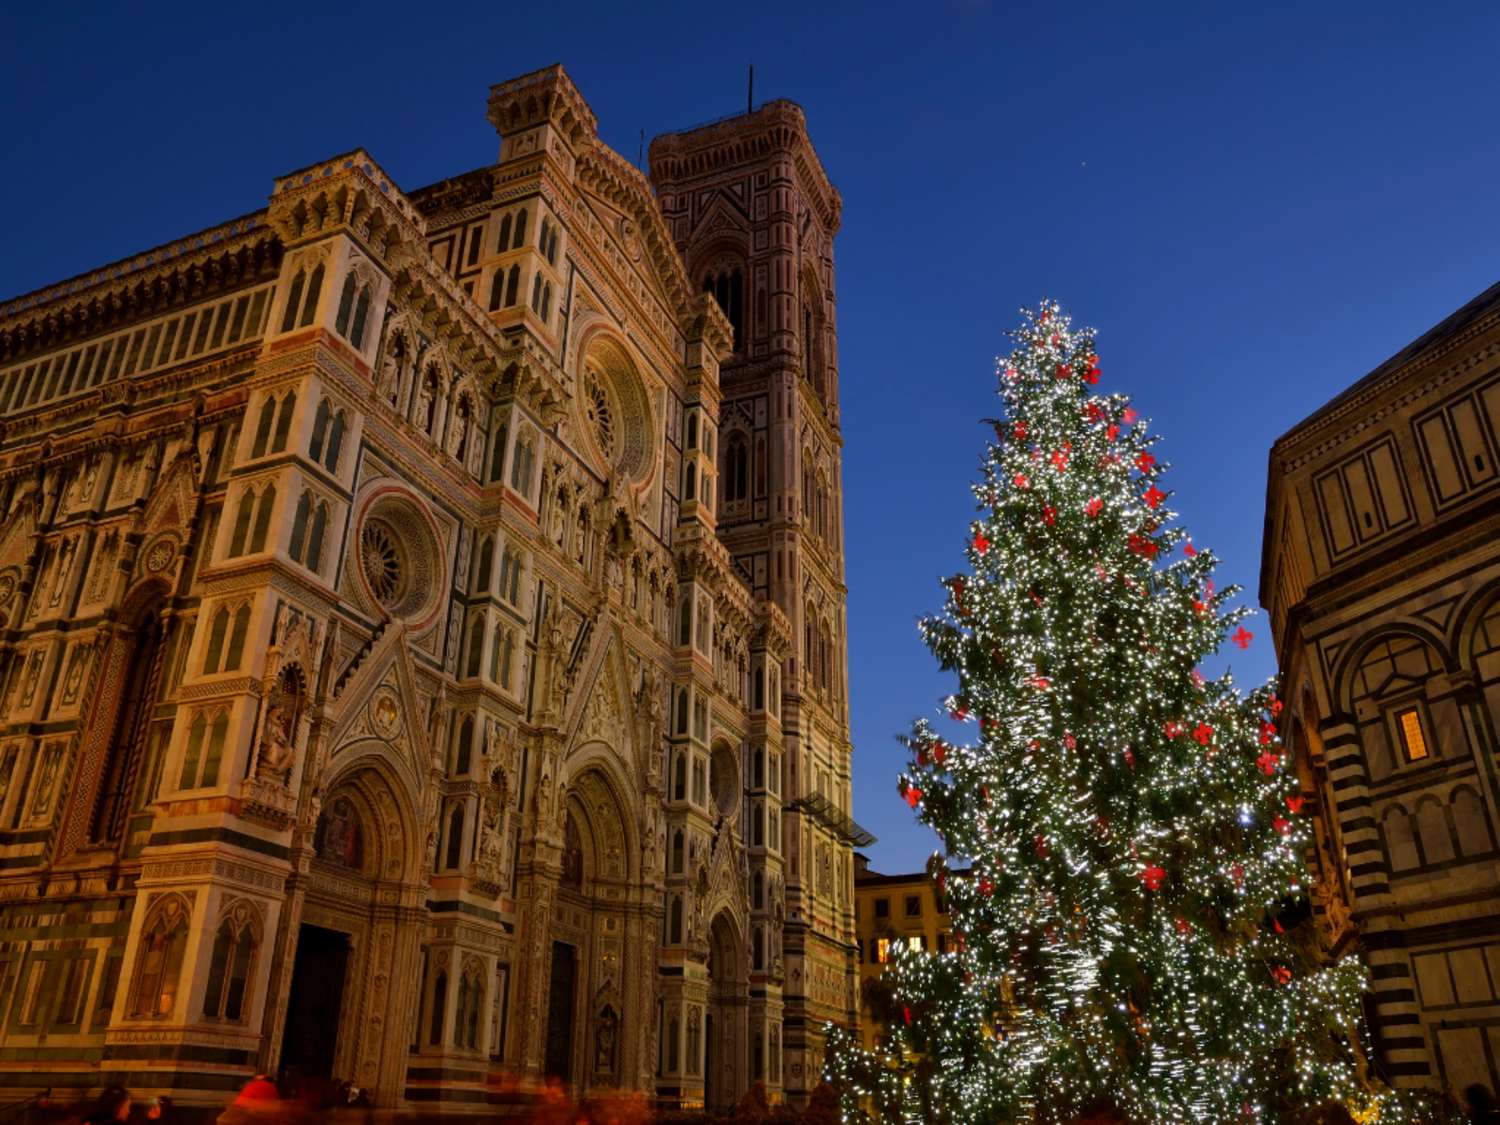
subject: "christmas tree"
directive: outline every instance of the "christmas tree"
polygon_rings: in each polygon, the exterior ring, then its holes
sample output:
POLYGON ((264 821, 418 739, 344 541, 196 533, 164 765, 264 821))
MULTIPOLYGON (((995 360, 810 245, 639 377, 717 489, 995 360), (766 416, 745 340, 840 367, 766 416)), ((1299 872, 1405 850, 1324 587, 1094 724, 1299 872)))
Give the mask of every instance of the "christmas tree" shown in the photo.
POLYGON ((954 941, 944 954, 901 950, 885 971, 892 1016, 887 1048, 871 1056, 844 1039, 830 1053, 830 1071, 844 1088, 846 1117, 960 1122, 1065 1121, 1104 1111, 1134 1122, 1282 1121, 1306 1107, 1332 1102, 1385 1121, 1425 1116, 1411 1101, 1371 1094, 1352 1043, 1365 972, 1355 959, 1323 965, 1308 934, 1304 856, 1310 840, 1303 795, 1276 731, 1280 704, 1271 684, 1242 695, 1228 673, 1209 675, 1200 666, 1227 641, 1243 650, 1254 640, 1231 588, 1215 589, 1213 553, 1196 548, 1173 514, 1156 439, 1123 395, 1102 393, 1094 336, 1046 302, 1012 334, 1016 349, 996 366, 1002 409, 973 491, 979 514, 968 531, 965 572, 947 579, 944 612, 920 623, 925 643, 958 684, 944 705, 956 729, 919 722, 905 741, 913 756, 898 785, 903 798, 943 841, 929 868, 948 904, 954 941))

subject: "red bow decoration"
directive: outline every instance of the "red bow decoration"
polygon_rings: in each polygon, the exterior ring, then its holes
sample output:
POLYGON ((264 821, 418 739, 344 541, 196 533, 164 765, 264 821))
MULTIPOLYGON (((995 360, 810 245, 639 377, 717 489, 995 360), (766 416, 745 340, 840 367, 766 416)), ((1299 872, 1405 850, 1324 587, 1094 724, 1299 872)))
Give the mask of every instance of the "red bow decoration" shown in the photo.
POLYGON ((1091 423, 1096 423, 1103 420, 1104 415, 1102 407, 1095 400, 1091 400, 1086 404, 1084 412, 1086 419, 1091 423))
POLYGON ((936 764, 941 765, 944 763, 946 755, 946 748, 944 743, 940 740, 935 740, 932 747, 932 757, 936 764))
POLYGON ((1305 797, 1300 794, 1295 795, 1289 795, 1284 799, 1291 814, 1295 816, 1300 814, 1305 802, 1305 797))
POLYGON ((1268 750, 1262 753, 1256 760, 1256 764, 1266 776, 1272 776, 1279 761, 1279 755, 1273 753, 1268 750))
POLYGON ((1278 817, 1274 817, 1272 823, 1274 828, 1280 834, 1287 834, 1291 828, 1291 823, 1284 818, 1278 817))
POLYGON ((1120 431, 1120 427, 1116 424, 1111 423, 1106 429, 1106 434, 1107 440, 1112 442, 1116 440, 1120 431))
POLYGON ((1059 473, 1065 472, 1068 464, 1069 449, 1066 447, 1052 452, 1051 457, 1051 462, 1059 473))
POLYGON ((1069 377, 1071 374, 1071 366, 1067 364, 1059 364, 1056 368, 1056 377, 1060 379, 1069 377))
POLYGON ((1207 746, 1213 737, 1214 731, 1213 727, 1201 721, 1193 731, 1193 738, 1202 746, 1207 746))
POLYGON ((1101 498, 1094 497, 1089 500, 1085 506, 1085 512, 1088 517, 1093 518, 1097 517, 1102 510, 1103 505, 1101 498))
POLYGON ((1237 888, 1242 887, 1245 876, 1245 870, 1242 864, 1236 864, 1232 867, 1231 872, 1237 888))
POLYGON ((1195 557, 1198 553, 1197 549, 1193 546, 1191 539, 1189 539, 1185 542, 1184 549, 1184 554, 1190 558, 1195 557))
POLYGON ((1027 423, 1023 420, 1017 420, 1013 426, 1013 435, 1016 440, 1024 440, 1028 433, 1027 423))
POLYGON ((1283 986, 1289 984, 1292 978, 1292 974, 1290 970, 1283 966, 1277 966, 1272 970, 1272 974, 1277 983, 1283 986))
POLYGON ((1248 649, 1254 634, 1247 630, 1241 625, 1232 636, 1231 639, 1234 644, 1243 650, 1248 649))
POLYGON ((1142 473, 1147 473, 1154 467, 1156 460, 1153 455, 1148 452, 1143 451, 1137 457, 1135 463, 1138 470, 1142 473))
POLYGON ((1050 689, 1051 683, 1049 678, 1038 675, 1033 675, 1026 680, 1027 684, 1039 691, 1046 691, 1050 689))
POLYGON ((978 886, 979 892, 986 897, 993 896, 995 889, 995 884, 987 877, 982 876, 979 881, 978 886))
POLYGON ((1156 508, 1167 495, 1153 485, 1143 494, 1143 498, 1150 508, 1156 508))
POLYGON ((1014 477, 1014 483, 1017 488, 1024 490, 1029 488, 1029 480, 1025 474, 1017 472, 1014 477))
POLYGON ((1127 748, 1124 752, 1123 756, 1127 766, 1133 770, 1135 765, 1135 756, 1132 749, 1127 748))
POLYGON ((989 542, 982 532, 976 532, 973 538, 973 546, 976 553, 982 556, 987 552, 989 546, 989 542))
POLYGON ((1160 889, 1167 873, 1164 869, 1153 864, 1144 868, 1139 876, 1148 891, 1154 892, 1160 889))
POLYGON ((1131 425, 1135 422, 1138 416, 1136 411, 1132 408, 1127 408, 1122 415, 1122 420, 1124 424, 1131 425))
POLYGON ((1192 925, 1184 918, 1179 917, 1175 919, 1174 925, 1178 933, 1185 936, 1191 934, 1192 930, 1192 925))
POLYGON ((906 800, 910 808, 915 809, 923 797, 923 793, 921 789, 911 785, 906 792, 906 800))
POLYGON ((1158 545, 1148 537, 1132 533, 1128 539, 1128 546, 1131 551, 1149 559, 1154 559, 1159 551, 1158 545))
POLYGON ((1046 525, 1051 526, 1055 524, 1056 508, 1049 505, 1044 505, 1042 512, 1043 521, 1046 525))

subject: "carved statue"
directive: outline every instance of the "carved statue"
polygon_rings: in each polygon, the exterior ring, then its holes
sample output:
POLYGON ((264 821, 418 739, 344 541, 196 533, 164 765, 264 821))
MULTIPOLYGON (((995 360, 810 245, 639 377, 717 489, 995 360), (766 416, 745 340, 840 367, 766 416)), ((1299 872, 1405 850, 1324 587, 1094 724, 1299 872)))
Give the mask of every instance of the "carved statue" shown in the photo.
POLYGON ((270 702, 267 714, 258 771, 259 776, 273 779, 283 784, 288 782, 294 762, 295 750, 293 744, 294 736, 292 715, 278 693, 270 702))
POLYGON ((606 1005, 600 1013, 596 1025, 596 1048, 595 1069, 599 1072, 612 1073, 615 1065, 615 1044, 618 1019, 611 1006, 606 1005))

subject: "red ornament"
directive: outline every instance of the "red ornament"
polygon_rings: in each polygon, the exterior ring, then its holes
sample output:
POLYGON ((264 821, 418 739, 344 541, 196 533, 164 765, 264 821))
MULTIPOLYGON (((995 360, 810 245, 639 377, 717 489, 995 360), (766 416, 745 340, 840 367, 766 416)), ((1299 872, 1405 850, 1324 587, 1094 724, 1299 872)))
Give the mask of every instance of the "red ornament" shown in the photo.
POLYGON ((1241 625, 1231 637, 1232 642, 1238 647, 1244 650, 1248 648, 1253 638, 1253 633, 1247 630, 1241 625))
POLYGON ((1282 703, 1277 697, 1272 696, 1269 701, 1268 707, 1273 716, 1279 715, 1284 707, 1282 703))
POLYGON ((1059 450, 1055 450, 1051 455, 1051 462, 1056 470, 1060 473, 1065 473, 1068 463, 1069 449, 1066 447, 1059 450))
POLYGON ((1272 776, 1279 761, 1279 755, 1273 753, 1268 750, 1262 753, 1256 760, 1256 764, 1266 776, 1272 776))
POLYGON ((1284 818, 1276 817, 1272 821, 1272 825, 1279 834, 1287 834, 1291 828, 1291 823, 1284 818))
POLYGON ((918 804, 922 799, 923 793, 920 788, 913 786, 907 788, 906 795, 906 800, 910 808, 915 809, 918 804))
POLYGON ((1204 602, 1195 599, 1192 603, 1192 607, 1198 615, 1204 615, 1207 611, 1207 607, 1204 602))
POLYGON ((1133 770, 1135 766, 1135 756, 1132 749, 1128 748, 1124 752, 1123 757, 1128 767, 1133 770))
POLYGON ((1200 670, 1195 668, 1191 675, 1192 680, 1196 689, 1201 692, 1205 685, 1206 681, 1200 670))
POLYGON ((941 765, 944 763, 946 755, 946 748, 944 743, 940 740, 935 740, 932 749, 932 757, 936 764, 941 765))
POLYGON ((1174 740, 1186 733, 1186 728, 1180 723, 1176 721, 1167 721, 1164 725, 1164 732, 1166 737, 1170 740, 1174 740))
POLYGON ((1013 366, 1008 366, 1005 370, 1005 376, 1009 381, 1014 382, 1018 380, 1018 373, 1013 366))
POLYGON ((1259 743, 1263 746, 1269 745, 1273 743, 1276 737, 1276 729, 1274 725, 1268 722, 1263 722, 1260 727, 1259 736, 1259 743))
POLYGON ((1042 517, 1045 524, 1051 526, 1055 524, 1056 508, 1049 505, 1045 505, 1042 510, 1042 517))
POLYGON ((1273 932, 1277 934, 1284 934, 1285 931, 1278 919, 1273 918, 1273 932))
POLYGON ((1086 405, 1084 411, 1085 417, 1091 423, 1097 423, 1103 420, 1104 414, 1103 410, 1097 401, 1091 400, 1086 405))
POLYGON ((1237 888, 1242 888, 1245 876, 1245 870, 1242 864, 1236 864, 1232 867, 1231 872, 1237 888))
POLYGON ((1066 364, 1058 364, 1055 373, 1057 378, 1066 378, 1070 376, 1072 370, 1070 365, 1066 364))
POLYGON ((1116 440, 1120 431, 1120 427, 1116 424, 1110 424, 1106 429, 1106 434, 1107 440, 1112 442, 1116 440))
POLYGON ((1029 488, 1029 480, 1025 474, 1017 472, 1014 477, 1014 483, 1017 488, 1024 490, 1029 488))
POLYGON ((1185 918, 1177 917, 1174 924, 1176 929, 1179 934, 1186 936, 1192 933, 1192 926, 1185 918))
POLYGON ((904 1022, 907 1026, 910 1026, 912 1019, 912 1014, 909 1006, 903 1005, 902 1011, 904 1022))
POLYGON ((1156 508, 1167 495, 1153 485, 1143 494, 1143 498, 1150 508, 1156 508))
POLYGON ((1087 516, 1091 518, 1096 518, 1101 512, 1103 507, 1102 500, 1097 497, 1093 497, 1087 503, 1084 510, 1087 516))
POLYGON ((978 889, 981 894, 986 897, 993 896, 995 889, 995 884, 987 877, 982 876, 979 881, 978 885, 978 889))
POLYGON ((1100 362, 1100 357, 1096 354, 1090 354, 1087 358, 1086 362, 1092 367, 1097 367, 1100 362))
POLYGON ((1290 970, 1283 966, 1277 966, 1272 970, 1272 974, 1277 983, 1283 986, 1289 984, 1292 978, 1292 974, 1290 970))
POLYGON ((1028 431, 1027 423, 1023 420, 1017 420, 1013 426, 1013 435, 1016 440, 1023 440, 1027 437, 1028 431))
POLYGON ((1046 323, 1050 316, 1049 310, 1044 307, 1039 318, 1041 323, 1046 323))
POLYGON ((1049 678, 1038 675, 1033 675, 1026 680, 1027 684, 1039 691, 1045 691, 1049 690, 1051 686, 1051 682, 1049 678))
POLYGON ((982 532, 976 532, 973 538, 973 547, 977 554, 983 556, 987 551, 989 546, 989 542, 982 532))
POLYGON ((1193 731, 1193 738, 1202 746, 1207 746, 1213 738, 1214 731, 1213 727, 1201 721, 1193 731))
POLYGON ((1070 732, 1064 734, 1063 742, 1067 750, 1072 751, 1076 750, 1076 739, 1070 732))
POLYGON ((1197 549, 1193 546, 1191 539, 1189 539, 1185 542, 1184 549, 1185 555, 1190 558, 1195 557, 1198 553, 1197 549))
POLYGON ((1143 451, 1137 457, 1135 463, 1138 470, 1143 473, 1147 473, 1154 467, 1156 460, 1153 455, 1148 452, 1143 451))
POLYGON ((1122 420, 1125 425, 1133 425, 1138 416, 1136 411, 1132 408, 1127 408, 1122 415, 1122 420))
POLYGON ((1089 367, 1087 372, 1083 377, 1086 382, 1091 385, 1097 385, 1100 378, 1100 368, 1096 365, 1089 367))
POLYGON ((1286 796, 1285 801, 1291 814, 1295 816, 1300 814, 1305 802, 1305 797, 1300 794, 1286 796))
POLYGON ((1158 545, 1148 537, 1133 533, 1128 537, 1128 546, 1131 551, 1145 558, 1154 559, 1159 551, 1158 545))
POLYGON ((1034 837, 1034 845, 1037 855, 1042 858, 1047 858, 1049 854, 1048 846, 1045 836, 1039 833, 1034 837))
POLYGON ((1167 873, 1160 867, 1153 864, 1144 868, 1139 876, 1148 891, 1154 892, 1160 889, 1167 873))

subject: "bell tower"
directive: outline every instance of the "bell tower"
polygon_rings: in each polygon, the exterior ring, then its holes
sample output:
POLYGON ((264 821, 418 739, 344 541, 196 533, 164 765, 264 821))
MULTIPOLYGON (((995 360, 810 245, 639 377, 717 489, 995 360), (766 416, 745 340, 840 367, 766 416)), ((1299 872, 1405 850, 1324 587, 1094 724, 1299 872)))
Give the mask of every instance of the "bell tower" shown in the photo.
POLYGON ((770 951, 771 989, 780 984, 786 1074, 779 1075, 790 1099, 802 1100, 821 1074, 824 1020, 852 1025, 857 1017, 857 953, 853 925, 853 848, 872 841, 850 818, 850 743, 848 719, 839 400, 833 247, 841 216, 841 198, 830 182, 809 139, 803 110, 791 101, 773 101, 751 111, 691 130, 657 137, 650 146, 650 176, 692 285, 715 296, 733 329, 733 352, 720 366, 717 533, 752 591, 775 602, 790 620, 797 643, 782 663, 778 679, 785 753, 767 791, 781 838, 755 869, 777 891, 765 907, 785 917, 768 928, 784 946, 770 951))

